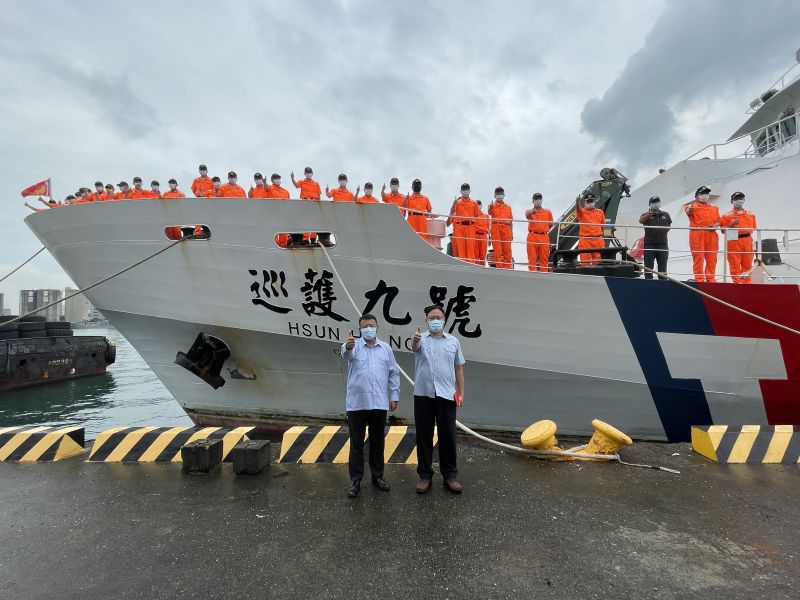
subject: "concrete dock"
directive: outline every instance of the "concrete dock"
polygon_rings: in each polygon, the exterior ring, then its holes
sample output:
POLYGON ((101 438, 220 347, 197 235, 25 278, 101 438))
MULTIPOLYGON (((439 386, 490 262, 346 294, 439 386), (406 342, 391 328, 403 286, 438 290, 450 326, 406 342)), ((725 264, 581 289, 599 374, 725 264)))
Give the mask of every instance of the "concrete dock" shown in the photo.
POLYGON ((456 497, 442 489, 439 476, 427 497, 414 494, 415 467, 388 464, 386 476, 393 489, 384 494, 365 484, 358 500, 347 499, 347 465, 275 465, 254 477, 235 476, 228 463, 208 475, 183 475, 179 464, 88 464, 82 456, 51 464, 0 463, 0 599, 173 598, 713 598, 798 598, 800 583, 800 468, 776 465, 717 465, 691 454, 689 446, 637 443, 625 453, 626 459, 678 468, 680 475, 610 464, 542 462, 467 443, 460 445, 460 470, 465 493, 456 497))

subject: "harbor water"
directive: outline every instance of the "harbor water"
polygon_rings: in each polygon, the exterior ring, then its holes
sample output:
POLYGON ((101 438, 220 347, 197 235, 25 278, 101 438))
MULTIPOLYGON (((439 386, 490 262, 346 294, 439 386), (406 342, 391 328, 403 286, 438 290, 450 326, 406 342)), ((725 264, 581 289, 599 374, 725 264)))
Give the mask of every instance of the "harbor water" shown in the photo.
POLYGON ((191 425, 191 421, 135 350, 114 327, 76 329, 76 335, 104 336, 117 344, 117 358, 105 374, 7 392, 0 394, 0 424, 7 426, 34 424, 38 425, 75 424, 85 425, 87 439, 94 438, 99 431, 118 426, 174 426, 191 425))

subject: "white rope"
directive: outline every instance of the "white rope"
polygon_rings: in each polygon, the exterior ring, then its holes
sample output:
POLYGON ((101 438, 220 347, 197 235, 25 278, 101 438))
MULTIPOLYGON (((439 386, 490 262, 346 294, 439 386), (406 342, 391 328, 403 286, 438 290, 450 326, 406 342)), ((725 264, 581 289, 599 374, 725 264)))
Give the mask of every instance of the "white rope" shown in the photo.
MULTIPOLYGON (((521 447, 494 440, 474 431, 456 419, 456 426, 466 433, 480 440, 509 451, 543 458, 560 457, 566 457, 603 460, 620 460, 619 454, 591 454, 580 453, 576 452, 586 446, 579 446, 565 450, 539 450, 521 447)), ((334 275, 342 287, 355 312, 357 317, 361 317, 361 312, 352 297, 347 286, 338 271, 325 246, 321 244, 319 246, 325 255, 330 265, 334 275)), ((414 380, 398 365, 399 371, 413 388, 414 380)))

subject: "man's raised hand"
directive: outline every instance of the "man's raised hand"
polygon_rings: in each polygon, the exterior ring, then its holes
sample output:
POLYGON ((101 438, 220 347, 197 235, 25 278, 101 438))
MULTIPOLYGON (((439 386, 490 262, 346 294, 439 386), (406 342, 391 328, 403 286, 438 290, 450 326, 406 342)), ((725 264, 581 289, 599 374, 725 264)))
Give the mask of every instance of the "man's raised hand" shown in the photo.
POLYGON ((351 351, 354 347, 356 341, 354 335, 353 330, 350 330, 346 341, 346 348, 351 351))

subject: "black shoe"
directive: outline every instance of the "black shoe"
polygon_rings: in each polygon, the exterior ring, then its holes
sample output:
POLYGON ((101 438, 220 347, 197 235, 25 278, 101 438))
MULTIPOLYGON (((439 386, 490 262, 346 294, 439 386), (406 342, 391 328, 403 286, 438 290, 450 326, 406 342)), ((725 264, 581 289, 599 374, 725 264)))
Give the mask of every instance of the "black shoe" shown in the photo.
POLYGON ((390 491, 390 485, 382 478, 372 478, 372 485, 377 488, 381 491, 386 492, 390 491))
POLYGON ((431 480, 422 479, 417 482, 415 490, 417 494, 423 494, 427 493, 430 489, 432 484, 431 480))
POLYGON ((351 482, 351 486, 347 489, 347 497, 354 498, 358 496, 360 492, 360 481, 351 482))

